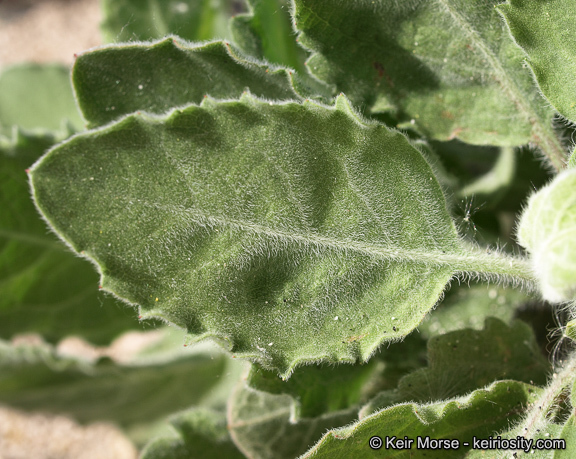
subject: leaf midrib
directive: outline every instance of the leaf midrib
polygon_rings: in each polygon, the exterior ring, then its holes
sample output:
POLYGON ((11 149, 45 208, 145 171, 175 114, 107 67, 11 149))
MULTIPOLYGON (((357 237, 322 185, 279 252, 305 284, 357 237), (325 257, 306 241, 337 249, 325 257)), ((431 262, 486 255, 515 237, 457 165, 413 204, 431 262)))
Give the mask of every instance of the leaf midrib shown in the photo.
POLYGON ((529 265, 525 260, 514 258, 501 254, 488 255, 482 250, 467 250, 463 246, 460 253, 449 253, 450 247, 429 250, 428 252, 400 247, 389 247, 366 243, 359 243, 348 239, 341 239, 310 233, 296 233, 292 231, 270 227, 243 220, 207 215, 195 209, 179 209, 172 206, 165 206, 155 203, 144 203, 139 203, 173 215, 184 211, 187 215, 181 219, 206 227, 221 227, 249 232, 260 236, 265 235, 271 239, 282 240, 290 243, 332 250, 343 253, 350 251, 392 262, 419 263, 425 266, 436 267, 448 267, 453 273, 460 272, 474 272, 504 274, 509 274, 511 269, 517 270, 519 276, 528 281, 533 281, 529 265))
MULTIPOLYGON (((496 76, 495 80, 503 91, 525 117, 532 127, 534 142, 539 145, 554 167, 558 171, 564 168, 566 155, 563 148, 549 128, 545 128, 547 124, 530 105, 525 103, 525 99, 515 82, 509 78, 506 72, 492 51, 487 47, 479 34, 464 17, 452 9, 446 0, 434 0, 442 6, 477 47, 488 61, 496 76)), ((304 8, 318 20, 333 30, 337 31, 340 35, 354 41, 361 41, 373 48, 374 43, 359 39, 357 36, 350 36, 309 8, 304 8)), ((322 54, 315 50, 310 50, 317 54, 322 54)))
MULTIPOLYGON (((545 126, 549 123, 545 123, 538 114, 530 105, 525 102, 525 98, 515 82, 510 78, 490 48, 486 46, 483 40, 475 28, 459 13, 453 10, 448 0, 436 0, 439 4, 443 6, 447 12, 477 47, 488 61, 496 76, 496 80, 504 92, 524 116, 532 126, 534 132, 533 137, 546 139, 547 143, 556 148, 556 151, 545 151, 555 168, 559 171, 563 166, 565 162, 561 159, 565 156, 564 151, 553 134, 545 126)), ((537 142, 544 149, 542 143, 537 142)))

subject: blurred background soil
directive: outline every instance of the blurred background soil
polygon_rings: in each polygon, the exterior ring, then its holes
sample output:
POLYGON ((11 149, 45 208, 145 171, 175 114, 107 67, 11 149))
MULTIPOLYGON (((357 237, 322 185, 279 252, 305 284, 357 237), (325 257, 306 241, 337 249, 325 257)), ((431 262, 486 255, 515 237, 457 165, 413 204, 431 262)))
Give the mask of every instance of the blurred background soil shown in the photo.
POLYGON ((74 54, 100 44, 100 35, 99 31, 100 15, 99 0, 0 0, 0 66, 24 61, 45 62, 57 62, 72 63, 74 54))
MULTIPOLYGON (((73 64, 74 54, 101 44, 99 28, 100 18, 99 0, 0 0, 0 69, 9 65, 27 61, 38 62, 57 62, 73 64)), ((131 459, 138 457, 136 449, 120 430, 111 424, 99 423, 83 426, 68 418, 44 413, 26 413, 0 406, 0 459, 98 459, 102 458, 131 459)), ((86 343, 68 340, 64 349, 68 353, 82 355, 96 352, 105 355, 116 353, 122 355, 122 349, 116 349, 112 352, 92 348, 86 343)), ((126 347, 131 348, 135 343, 124 340, 126 347)))

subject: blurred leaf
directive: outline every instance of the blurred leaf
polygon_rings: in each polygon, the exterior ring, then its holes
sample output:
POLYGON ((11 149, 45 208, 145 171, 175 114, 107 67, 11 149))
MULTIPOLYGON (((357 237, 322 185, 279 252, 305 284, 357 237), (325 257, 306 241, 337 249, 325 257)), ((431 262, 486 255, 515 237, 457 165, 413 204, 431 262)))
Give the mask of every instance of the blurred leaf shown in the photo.
POLYGON ((98 276, 91 266, 77 258, 47 230, 32 202, 25 168, 29 167, 51 146, 71 134, 71 129, 80 129, 82 125, 73 97, 68 70, 64 66, 27 64, 6 69, 0 76, 0 132, 4 128, 9 131, 10 137, 0 137, 0 206, 3 210, 0 228, 0 337, 7 338, 19 333, 34 332, 42 334, 45 339, 54 342, 69 334, 78 334, 97 344, 106 343, 123 331, 140 327, 134 319, 135 314, 115 300, 98 291, 98 276))
POLYGON ((573 413, 569 418, 564 425, 558 437, 552 437, 552 439, 556 438, 560 438, 566 440, 566 450, 558 450, 554 451, 552 455, 553 459, 570 459, 576 457, 576 417, 573 413))
POLYGON ((172 417, 171 423, 176 431, 176 435, 162 437, 154 440, 144 448, 141 454, 141 459, 188 459, 192 458, 213 459, 241 459, 245 457, 238 449, 231 439, 227 428, 226 415, 217 411, 203 408, 194 408, 172 417))
POLYGON ((347 424, 356 418, 357 412, 357 407, 351 408, 345 411, 334 412, 313 418, 303 418, 296 420, 293 415, 293 399, 286 395, 274 395, 247 388, 243 384, 239 384, 230 398, 228 412, 228 424, 233 439, 240 450, 248 457, 256 459, 294 458, 303 453, 317 441, 327 429, 347 424))
POLYGON ((520 305, 529 301, 530 297, 518 289, 506 288, 496 285, 476 284, 466 285, 453 285, 440 305, 419 325, 418 329, 426 339, 460 329, 471 328, 479 331, 484 327, 486 318, 491 317, 497 318, 506 323, 510 322, 514 316, 516 310, 520 305))
POLYGON ((110 420, 124 426, 135 423, 152 422, 160 417, 193 404, 199 404, 210 398, 212 391, 217 390, 221 381, 226 384, 225 374, 237 371, 229 358, 205 345, 185 351, 161 353, 156 355, 144 354, 128 363, 118 364, 105 357, 94 363, 78 358, 59 355, 54 348, 48 345, 13 345, 0 341, 0 402, 26 410, 45 411, 69 415, 83 422, 98 420, 110 420))
POLYGON ((15 140, 3 153, 0 148, 0 207, 2 211, 0 226, 0 337, 7 338, 19 333, 34 332, 42 334, 45 339, 55 342, 70 334, 76 334, 96 344, 104 344, 125 330, 141 328, 136 319, 136 313, 110 296, 98 291, 98 275, 90 264, 80 259, 46 229, 46 224, 40 217, 32 202, 25 168, 30 166, 55 140, 51 134, 40 135, 23 133, 17 130, 15 140))
POLYGON ((502 196, 507 188, 511 185, 515 174, 516 160, 516 155, 513 148, 508 147, 502 148, 492 169, 487 173, 460 189, 458 193, 460 197, 478 196, 481 200, 485 196, 490 196, 493 201, 498 199, 497 195, 502 196))
POLYGON ((307 72, 304 64, 307 54, 296 42, 296 33, 293 29, 290 14, 291 3, 286 0, 247 0, 250 9, 249 13, 236 16, 231 20, 230 27, 234 43, 246 54, 278 64, 293 68, 302 73, 307 72))
POLYGON ((256 364, 252 365, 248 377, 247 384, 252 388, 273 394, 283 394, 290 395, 295 401, 294 419, 298 419, 302 417, 316 417, 328 412, 343 410, 360 402, 362 398, 364 389, 371 379, 375 379, 381 367, 374 358, 366 364, 356 365, 340 365, 332 367, 313 365, 301 367, 286 381, 279 378, 276 372, 265 369, 256 364))
POLYGON ((229 18, 240 11, 242 7, 240 0, 102 0, 103 20, 101 26, 102 34, 105 42, 122 42, 152 40, 174 34, 191 41, 197 41, 210 40, 216 38, 225 38, 229 37, 228 26, 229 18))
POLYGON ((568 167, 571 168, 575 168, 576 166, 576 146, 573 150, 568 162, 568 167))
POLYGON ((67 136, 69 130, 68 125, 74 130, 82 130, 84 125, 76 106, 70 83, 69 69, 65 66, 57 65, 24 64, 4 69, 0 74, 0 134, 10 138, 14 125, 26 131, 34 131, 39 134, 48 134, 52 131, 61 139, 67 136))

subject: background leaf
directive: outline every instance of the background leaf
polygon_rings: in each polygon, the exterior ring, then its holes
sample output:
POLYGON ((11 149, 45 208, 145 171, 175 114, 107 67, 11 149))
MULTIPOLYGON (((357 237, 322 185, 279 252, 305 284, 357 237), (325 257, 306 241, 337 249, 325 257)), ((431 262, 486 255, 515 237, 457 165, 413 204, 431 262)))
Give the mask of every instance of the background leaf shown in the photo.
POLYGON ((243 384, 239 384, 231 396, 228 409, 228 423, 232 438, 240 450, 248 457, 261 459, 288 458, 297 457, 302 454, 319 439, 327 429, 347 424, 356 418, 357 408, 353 408, 343 411, 335 412, 312 418, 302 418, 296 421, 292 415, 293 405, 293 399, 286 395, 274 395, 247 388, 243 384))
POLYGON ((241 459, 245 457, 237 448, 231 439, 227 428, 226 415, 217 411, 204 408, 193 408, 173 417, 171 423, 176 431, 176 435, 168 436, 153 440, 141 453, 142 459, 186 459, 196 457, 206 459, 216 459, 220 458, 241 459))
POLYGON ((341 365, 333 367, 324 367, 313 365, 300 368, 286 381, 281 380, 276 373, 262 368, 256 364, 252 365, 248 376, 247 383, 251 388, 269 393, 290 395, 295 400, 294 415, 295 420, 301 417, 316 417, 328 412, 343 410, 360 402, 363 396, 363 391, 370 381, 376 379, 378 374, 382 369, 375 358, 366 364, 350 366, 351 365, 341 365))
POLYGON ((202 45, 181 44, 176 37, 170 37, 152 44, 116 45, 106 47, 78 56, 73 71, 73 82, 82 112, 92 127, 105 124, 124 115, 138 111, 161 114, 173 108, 193 103, 200 103, 206 95, 223 99, 238 98, 246 89, 256 96, 276 100, 301 99, 294 90, 290 71, 265 64, 253 63, 240 56, 226 43, 218 42, 202 45))
POLYGON ((2 213, 0 224, 0 337, 6 339, 20 333, 40 332, 47 341, 55 342, 70 334, 77 334, 96 344, 105 344, 125 330, 141 328, 135 319, 136 314, 114 299, 98 290, 98 277, 92 267, 76 257, 47 230, 46 223, 42 221, 30 198, 30 191, 25 169, 29 167, 51 146, 70 134, 70 120, 80 121, 74 102, 67 69, 60 66, 27 66, 13 67, 0 75, 0 99, 8 101, 0 107, 2 119, 11 129, 12 137, 0 139, 0 206, 2 213), (21 127, 11 124, 17 122, 30 129, 23 131, 21 127))
POLYGON ((306 72, 304 62, 307 55, 303 48, 298 45, 296 39, 296 33, 293 29, 290 14, 291 5, 289 1, 283 0, 247 0, 250 9, 249 13, 236 16, 231 20, 230 27, 234 43, 245 53, 251 56, 271 62, 293 68, 302 73, 306 72))
POLYGON ((534 74, 543 93, 557 111, 570 120, 576 121, 576 84, 574 76, 576 72, 576 30, 574 23, 576 16, 576 8, 573 1, 567 0, 550 0, 543 2, 538 2, 523 0, 510 0, 506 3, 497 7, 504 17, 516 42, 526 53, 528 57, 527 61, 534 74))
POLYGON ((544 386, 551 367, 540 352, 530 326, 520 321, 515 321, 509 326, 496 319, 487 319, 483 330, 457 330, 428 340, 428 368, 418 370, 401 379, 398 389, 403 399, 421 402, 446 399, 463 395, 474 389, 481 388, 496 380, 511 379, 544 386))
POLYGON ((447 291, 444 299, 433 313, 429 314, 418 328, 423 337, 428 338, 466 328, 481 330, 485 324, 485 320, 489 317, 497 318, 506 323, 510 322, 514 317, 517 308, 529 301, 530 297, 517 289, 505 288, 495 285, 477 284, 454 285, 447 291))
POLYGON ((110 420, 125 427, 132 425, 149 423, 172 412, 194 404, 209 403, 218 388, 218 383, 223 384, 229 389, 225 375, 232 372, 238 375, 236 367, 227 357, 204 345, 192 350, 143 354, 129 362, 118 364, 105 357, 94 363, 84 359, 62 355, 49 345, 13 345, 0 341, 0 401, 11 406, 27 410, 39 410, 69 415, 82 422, 98 420, 110 420))
MULTIPOLYGON (((472 442, 472 437, 485 438, 520 418, 524 407, 534 399, 539 390, 527 384, 514 381, 502 381, 493 384, 488 388, 475 391, 466 397, 427 405, 409 404, 397 405, 375 413, 349 426, 327 432, 320 441, 301 458, 327 458, 334 459, 354 457, 371 457, 385 454, 387 450, 374 451, 369 448, 369 441, 372 436, 396 436, 402 440, 406 434, 412 439, 428 436, 432 438, 458 439, 462 442, 472 442)), ((427 457, 434 458, 462 457, 466 447, 462 445, 459 450, 426 450, 427 457)), ((412 449, 401 451, 394 451, 396 458, 408 458, 421 453, 416 450, 416 441, 412 449)))
POLYGON ((16 126, 28 131, 34 131, 44 134, 52 131, 60 135, 60 139, 67 136, 69 131, 67 124, 74 130, 82 130, 84 124, 77 110, 70 84, 69 69, 61 65, 22 64, 4 69, 0 75, 0 135, 10 136, 12 132, 12 127, 16 126))
POLYGON ((225 38, 229 37, 228 26, 228 19, 244 9, 241 0, 102 0, 103 21, 101 27, 103 37, 106 42, 123 42, 149 40, 161 38, 174 34, 191 41, 201 41, 216 38, 225 38))
POLYGON ((392 2, 363 0, 352 3, 321 0, 296 0, 295 20, 300 43, 315 53, 308 62, 309 70, 320 79, 334 85, 369 114, 394 105, 404 121, 413 121, 425 135, 440 140, 459 138, 469 143, 487 145, 514 146, 533 141, 543 148, 557 169, 562 168, 565 152, 551 129, 552 112, 542 100, 528 71, 522 67, 523 54, 514 43, 494 7, 496 0, 469 3, 452 0, 437 0, 425 2, 392 2))

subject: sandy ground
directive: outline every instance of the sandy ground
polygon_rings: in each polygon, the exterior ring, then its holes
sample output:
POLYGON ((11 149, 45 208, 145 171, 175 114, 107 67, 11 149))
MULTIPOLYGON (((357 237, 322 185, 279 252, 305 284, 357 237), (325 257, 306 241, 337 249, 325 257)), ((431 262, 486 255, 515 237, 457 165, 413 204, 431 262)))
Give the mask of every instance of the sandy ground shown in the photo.
POLYGON ((133 445, 116 429, 112 426, 107 424, 93 424, 86 427, 80 426, 66 417, 24 413, 14 410, 3 408, 0 412, 0 459, 96 459, 132 459, 137 457, 137 453, 133 445))
POLYGON ((99 0, 0 0, 0 66, 24 61, 47 62, 59 62, 72 63, 74 54, 97 45, 101 42, 99 31, 100 15, 99 0))
MULTIPOLYGON (((99 0, 0 0, 0 68, 16 63, 28 61, 73 63, 74 54, 100 44, 99 24, 100 20, 99 0)), ((5 407, 0 407, 0 459, 133 459, 137 457, 136 449, 120 430, 110 424, 100 423, 83 426, 65 417, 39 413, 25 413, 5 407)), ((75 347, 66 341, 63 351, 74 352, 75 347)))

